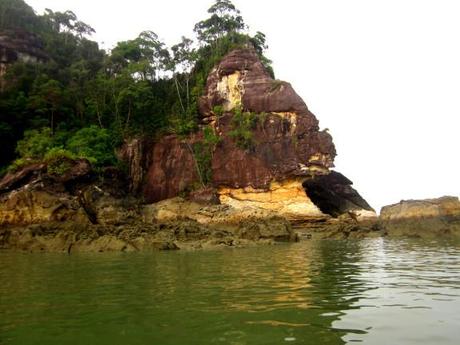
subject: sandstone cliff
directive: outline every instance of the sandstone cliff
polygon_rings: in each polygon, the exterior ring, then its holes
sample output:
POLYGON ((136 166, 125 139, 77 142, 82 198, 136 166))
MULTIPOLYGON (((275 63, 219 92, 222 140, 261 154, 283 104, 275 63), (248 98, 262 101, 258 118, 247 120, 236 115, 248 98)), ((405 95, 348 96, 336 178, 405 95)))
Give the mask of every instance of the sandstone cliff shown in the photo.
MULTIPOLYGON (((254 49, 247 48, 232 51, 209 73, 204 94, 199 103, 202 126, 210 126, 219 137, 219 141, 213 150, 210 168, 212 177, 211 185, 215 188, 220 203, 239 209, 248 207, 267 210, 292 218, 314 217, 327 215, 336 216, 351 211, 367 217, 376 215, 372 209, 351 186, 352 182, 339 173, 331 172, 336 151, 330 134, 319 130, 318 121, 289 83, 272 79, 260 61, 254 49)), ((129 164, 133 189, 142 193, 147 202, 156 202, 183 194, 196 188, 200 183, 198 170, 192 147, 202 139, 199 133, 187 139, 181 139, 171 134, 154 143, 142 142, 137 139, 126 145, 121 155, 129 164)))
POLYGON ((326 131, 320 131, 318 121, 288 83, 272 79, 251 47, 230 52, 209 74, 203 96, 200 100, 201 130, 186 138, 168 135, 156 140, 152 138, 135 138, 120 150, 119 157, 127 163, 129 172, 127 180, 117 169, 108 168, 98 178, 87 160, 72 161, 70 170, 60 177, 49 173, 46 164, 31 165, 4 177, 0 184, 0 248, 14 248, 49 251, 170 249, 211 245, 238 245, 256 241, 294 241, 298 236, 292 228, 307 227, 307 232, 298 231, 299 235, 309 237, 356 237, 380 234, 372 224, 358 225, 362 219, 375 219, 375 213, 365 200, 352 187, 352 182, 340 173, 331 170, 336 153, 332 138, 326 131), (204 168, 195 148, 206 140, 205 129, 219 139, 211 147, 210 158, 204 168), (206 167, 209 180, 204 185, 203 174, 206 167))

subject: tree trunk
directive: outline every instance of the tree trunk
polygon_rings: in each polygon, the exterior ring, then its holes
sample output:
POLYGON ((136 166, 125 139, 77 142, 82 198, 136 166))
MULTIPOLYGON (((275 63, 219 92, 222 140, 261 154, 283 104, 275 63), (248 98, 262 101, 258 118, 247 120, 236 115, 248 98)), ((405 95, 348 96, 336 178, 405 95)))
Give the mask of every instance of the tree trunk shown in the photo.
POLYGON ((129 125, 131 114, 131 110, 132 106, 131 104, 131 100, 129 100, 128 105, 128 112, 127 119, 125 125, 125 133, 127 132, 129 125))
POLYGON ((200 181, 201 184, 204 188, 205 186, 202 175, 200 168, 196 159, 195 154, 192 147, 191 146, 188 142, 185 142, 186 145, 190 151, 191 154, 195 164, 196 170, 198 174, 200 181))
POLYGON ((174 76, 174 79, 177 92, 180 103, 182 109, 184 114, 186 113, 185 110, 182 100, 177 79, 177 76, 174 76))
POLYGON ((186 89, 187 105, 187 111, 189 114, 190 110, 190 100, 189 83, 189 76, 187 73, 186 80, 186 89))
POLYGON ((96 102, 97 103, 96 108, 96 114, 98 119, 98 123, 99 123, 101 129, 103 128, 103 124, 102 123, 100 111, 99 104, 96 102))
POLYGON ((54 137, 54 111, 55 110, 51 109, 51 120, 50 118, 51 126, 51 132, 54 137))

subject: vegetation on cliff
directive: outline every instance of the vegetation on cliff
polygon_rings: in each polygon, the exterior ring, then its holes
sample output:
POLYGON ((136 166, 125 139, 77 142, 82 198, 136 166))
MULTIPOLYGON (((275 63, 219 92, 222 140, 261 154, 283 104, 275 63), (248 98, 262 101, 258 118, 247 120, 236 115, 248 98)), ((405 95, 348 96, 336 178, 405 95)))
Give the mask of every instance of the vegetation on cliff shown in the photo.
MULTIPOLYGON (((0 93, 0 173, 9 166, 13 169, 33 161, 42 161, 50 157, 63 157, 62 162, 71 157, 84 157, 97 167, 117 164, 114 151, 126 138, 145 134, 156 137, 169 133, 185 135, 198 130, 198 99, 203 93, 207 77, 213 66, 230 50, 250 44, 255 48, 267 69, 271 71, 269 60, 264 57, 265 35, 259 32, 255 36, 250 36, 241 14, 229 0, 218 0, 208 9, 209 17, 195 24, 196 41, 183 37, 180 43, 167 48, 154 31, 145 31, 132 40, 120 42, 109 52, 100 49, 97 43, 89 38, 95 31, 91 26, 79 20, 72 11, 56 12, 47 9, 43 15, 38 15, 22 0, 0 0, 0 32, 2 36, 13 37, 20 31, 40 42, 39 48, 45 57, 41 63, 33 63, 19 59, 9 66, 5 75, 1 76, 6 86, 0 93)), ((198 163, 206 167, 215 139, 204 133, 208 140, 194 148, 198 158, 198 163)), ((202 168, 202 181, 206 183, 210 178, 206 169, 202 168)))

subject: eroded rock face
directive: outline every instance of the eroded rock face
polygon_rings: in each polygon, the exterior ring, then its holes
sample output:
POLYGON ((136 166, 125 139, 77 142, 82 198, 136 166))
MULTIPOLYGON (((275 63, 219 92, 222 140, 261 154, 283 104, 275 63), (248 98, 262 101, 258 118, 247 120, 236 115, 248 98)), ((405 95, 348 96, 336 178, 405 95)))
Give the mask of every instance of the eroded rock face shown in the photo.
POLYGON ((394 236, 429 237, 437 237, 446 235, 460 237, 460 202, 458 197, 447 196, 436 199, 414 200, 404 200, 397 204, 386 206, 381 209, 380 220, 389 235, 394 236))
POLYGON ((10 65, 18 61, 26 63, 38 63, 46 61, 49 59, 48 55, 44 52, 41 40, 35 35, 26 31, 16 30, 10 30, 6 31, 0 31, 0 88, 5 87, 3 77, 10 65))
POLYGON ((272 79, 252 47, 233 51, 223 58, 208 76, 204 94, 199 101, 202 127, 209 126, 219 138, 218 143, 213 147, 211 163, 207 168, 211 171, 212 179, 205 189, 194 145, 204 140, 202 131, 185 138, 169 135, 149 144, 135 140, 125 146, 122 157, 129 163, 133 191, 141 191, 147 203, 157 202, 178 196, 190 195, 190 199, 203 203, 219 203, 241 211, 249 209, 254 213, 277 215, 291 219, 310 217, 336 217, 350 211, 355 220, 366 218, 376 218, 375 212, 351 186, 351 182, 342 175, 330 171, 336 153, 332 138, 327 131, 319 131, 318 121, 289 83, 272 79), (218 200, 211 194, 205 190, 215 190, 218 200))
POLYGON ((129 190, 135 194, 139 193, 142 189, 145 175, 150 164, 150 155, 146 154, 151 150, 153 144, 150 140, 138 138, 134 138, 126 142, 117 153, 119 159, 123 161, 127 164, 129 177, 129 190))
POLYGON ((386 206, 381 209, 380 219, 386 221, 405 219, 439 217, 447 217, 460 216, 460 202, 458 198, 459 197, 447 196, 435 199, 415 200, 403 200, 396 204, 386 206))
POLYGON ((54 221, 72 221, 86 223, 87 218, 80 206, 77 199, 63 194, 57 194, 42 190, 25 188, 20 190, 11 192, 10 194, 2 196, 0 208, 0 226, 13 225, 23 225, 54 221))
POLYGON ((122 190, 124 182, 122 178, 112 172, 107 168, 103 174, 105 183, 97 180, 89 162, 85 159, 69 160, 70 167, 67 172, 59 176, 48 173, 46 164, 33 164, 24 167, 15 172, 7 174, 0 182, 0 226, 10 226, 25 225, 52 222, 66 222, 110 224, 117 223, 121 219, 126 219, 130 209, 128 199, 122 190))
POLYGON ((46 171, 46 164, 31 164, 15 172, 10 173, 5 176, 0 182, 0 194, 2 194, 11 191, 40 177, 40 175, 46 171))
POLYGON ((172 135, 164 137, 159 141, 152 145, 146 157, 150 163, 145 176, 144 181, 143 192, 146 202, 155 202, 174 197, 200 183, 192 147, 194 139, 186 139, 182 140, 172 135))
POLYGON ((352 182, 342 174, 334 171, 326 175, 321 175, 313 177, 304 181, 303 186, 312 202, 324 213, 336 217, 349 212, 354 216, 358 218, 375 218, 378 217, 371 207, 352 186, 352 182))
MULTIPOLYGON (((335 148, 330 135, 325 131, 319 131, 317 120, 293 89, 290 84, 272 79, 263 66, 253 48, 232 51, 213 69, 208 78, 204 95, 200 100, 199 108, 203 123, 211 126, 220 139, 214 150, 211 167, 212 173, 212 187, 223 190, 240 189, 263 191, 271 193, 275 182, 284 184, 319 174, 328 174, 335 155, 335 148), (246 148, 236 143, 234 132, 238 129, 234 119, 237 107, 254 117, 254 124, 251 128, 250 143, 246 148), (223 113, 218 117, 215 113, 216 107, 222 107, 223 113)), ((195 189, 201 183, 192 149, 193 144, 200 140, 201 135, 197 134, 187 139, 180 139, 175 136, 167 136, 152 144, 145 154, 143 159, 149 163, 143 175, 143 194, 147 202, 155 202, 176 196, 185 191, 195 189)), ((312 206, 307 197, 303 195, 305 205, 310 205, 303 211, 315 213, 318 209, 312 206)), ((284 207, 293 209, 297 208, 299 200, 293 200, 292 205, 284 207)), ((132 168, 136 176, 140 176, 136 168, 132 168)), ((141 180, 135 176, 134 181, 141 180)))
POLYGON ((222 141, 216 148, 212 167, 213 173, 213 181, 216 186, 225 186, 235 188, 243 188, 247 187, 267 189, 272 181, 280 181, 299 176, 307 176, 318 173, 327 174, 329 168, 333 166, 333 160, 336 154, 332 138, 326 131, 319 131, 318 121, 289 83, 272 79, 264 67, 253 49, 249 48, 231 51, 209 74, 204 96, 200 99, 200 111, 204 123, 210 123, 221 136, 222 141), (237 146, 231 134, 238 129, 234 119, 235 112, 239 107, 245 112, 254 114, 255 124, 251 130, 251 146, 245 149, 237 146), (224 111, 222 117, 215 113, 216 107, 222 107, 224 111))
POLYGON ((221 203, 232 207, 239 210, 243 210, 247 208, 256 208, 269 211, 289 219, 295 219, 307 215, 311 217, 320 217, 325 215, 321 211, 308 197, 302 185, 302 180, 298 179, 293 179, 280 182, 272 182, 268 190, 262 189, 255 189, 250 187, 235 189, 223 187, 219 189, 219 194, 221 203))

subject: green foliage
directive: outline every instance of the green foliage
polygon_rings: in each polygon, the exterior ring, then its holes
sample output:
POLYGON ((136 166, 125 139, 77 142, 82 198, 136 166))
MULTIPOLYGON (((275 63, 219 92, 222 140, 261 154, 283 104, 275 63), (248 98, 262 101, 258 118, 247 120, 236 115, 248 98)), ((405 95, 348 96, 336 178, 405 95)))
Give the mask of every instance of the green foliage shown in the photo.
POLYGON ((222 105, 217 105, 213 107, 213 112, 217 118, 220 118, 224 113, 224 109, 222 105))
POLYGON ((72 167, 76 157, 73 153, 60 147, 54 147, 47 152, 44 157, 44 162, 47 163, 47 173, 54 175, 61 176, 68 172, 72 167))
POLYGON ((268 117, 268 113, 264 112, 262 112, 258 114, 258 118, 257 121, 263 125, 264 123, 265 125, 266 120, 268 117))
POLYGON ((8 167, 6 166, 2 167, 0 167, 0 178, 1 178, 8 173, 8 167))
MULTIPOLYGON (((230 50, 251 46, 255 48, 266 68, 270 70, 270 61, 264 57, 263 52, 267 48, 265 34, 258 32, 253 37, 245 33, 246 27, 240 12, 229 0, 216 0, 208 11, 209 16, 195 25, 198 42, 183 36, 180 42, 168 49, 153 31, 143 31, 136 38, 118 43, 114 49, 108 53, 100 49, 97 43, 89 39, 94 32, 93 28, 80 20, 72 11, 57 12, 47 9, 44 15, 36 15, 31 7, 22 0, 0 0, 0 30, 10 30, 10 37, 16 37, 16 31, 30 33, 33 40, 44 53, 42 63, 36 64, 20 61, 8 67, 4 80, 6 85, 0 92, 0 166, 6 166, 16 158, 20 158, 15 166, 31 159, 40 161, 52 147, 60 147, 71 151, 77 156, 86 156, 98 167, 115 164, 114 149, 128 137, 146 135, 156 138, 167 133, 175 133, 183 137, 197 131, 200 117, 198 110, 199 99, 203 94, 209 72, 230 50)), ((214 111, 219 118, 224 112, 217 107, 214 111)), ((248 137, 248 133, 241 133, 235 137, 248 137)))
POLYGON ((24 132, 24 137, 22 140, 18 141, 16 150, 20 157, 24 159, 33 159, 38 160, 42 159, 47 151, 53 147, 53 139, 51 133, 51 129, 46 127, 39 130, 28 130, 24 132))
POLYGON ((194 158, 196 162, 198 171, 203 185, 206 185, 212 182, 212 164, 213 154, 216 146, 220 141, 221 139, 211 126, 206 126, 203 130, 203 140, 194 144, 193 149, 194 158))
POLYGON ((10 172, 14 172, 28 165, 33 164, 38 162, 38 161, 33 159, 27 158, 19 158, 15 160, 6 168, 6 171, 10 172))
POLYGON ((32 8, 23 1, 21 0, 0 0, 0 29, 2 30, 9 29, 24 28, 29 30, 33 30, 39 25, 38 20, 32 8))
POLYGON ((252 148, 254 144, 253 133, 252 131, 254 130, 257 124, 258 120, 257 114, 249 112, 244 112, 241 107, 234 108, 234 114, 232 120, 232 131, 229 132, 230 137, 231 137, 235 140, 236 144, 239 148, 247 150, 252 148))
POLYGON ((215 147, 221 140, 220 136, 218 135, 212 127, 208 126, 206 126, 203 130, 204 144, 209 147, 212 148, 212 152, 213 151, 215 147))
POLYGON ((112 50, 112 54, 110 58, 112 72, 118 73, 124 70, 128 72, 132 76, 136 78, 138 77, 144 80, 157 80, 159 73, 162 69, 164 70, 169 60, 169 54, 168 50, 164 48, 164 43, 160 41, 157 34, 152 31, 143 31, 136 39, 117 43, 119 44, 112 50))
POLYGON ((89 126, 78 131, 68 140, 67 145, 68 150, 78 157, 82 157, 87 159, 91 162, 93 166, 98 167, 113 165, 116 163, 116 159, 111 137, 109 131, 106 129, 100 128, 96 126, 89 126))
POLYGON ((190 118, 176 117, 171 117, 170 122, 170 126, 169 131, 181 137, 185 137, 191 133, 195 132, 197 128, 197 124, 195 120, 190 118))
POLYGON ((228 34, 243 31, 246 27, 239 10, 235 7, 231 1, 227 0, 216 0, 215 2, 208 10, 211 16, 203 21, 198 22, 195 26, 194 30, 200 41, 209 44, 211 44, 228 34))
POLYGON ((207 185, 212 179, 212 172, 211 168, 212 160, 212 156, 209 152, 208 147, 205 146, 203 142, 198 142, 193 144, 193 150, 194 158, 196 162, 201 181, 203 185, 207 185))
POLYGON ((271 85, 270 88, 270 92, 274 92, 279 90, 282 87, 283 83, 281 80, 273 80, 271 85))

